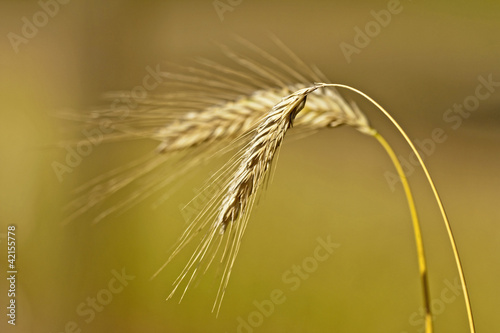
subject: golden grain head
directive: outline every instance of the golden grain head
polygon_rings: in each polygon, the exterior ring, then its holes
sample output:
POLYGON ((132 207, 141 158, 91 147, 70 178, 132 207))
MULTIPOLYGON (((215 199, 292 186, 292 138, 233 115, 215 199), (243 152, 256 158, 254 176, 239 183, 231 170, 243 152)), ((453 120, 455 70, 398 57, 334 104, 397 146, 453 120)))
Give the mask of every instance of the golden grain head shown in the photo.
MULTIPOLYGON (((122 109, 114 107, 117 100, 133 100, 133 93, 124 91, 106 94, 110 102, 109 107, 102 107, 85 114, 69 113, 60 116, 82 123, 88 133, 99 129, 102 120, 111 122, 113 130, 102 134, 102 142, 121 142, 127 140, 152 140, 158 143, 156 149, 143 157, 104 173, 76 189, 74 198, 67 207, 69 213, 64 223, 68 223, 84 214, 93 215, 94 224, 114 213, 121 212, 152 195, 172 186, 173 182, 197 166, 232 149, 236 150, 244 145, 252 132, 269 110, 283 98, 324 78, 318 70, 307 66, 278 40, 275 41, 289 60, 281 60, 245 40, 239 40, 247 52, 254 52, 253 56, 237 54, 225 46, 220 47, 233 66, 204 59, 197 59, 198 67, 175 66, 176 72, 163 72, 163 93, 152 91, 144 98, 135 101, 135 107, 127 109, 125 115, 122 109), (132 187, 137 187, 119 203, 108 204, 116 194, 132 187), (103 205, 108 207, 102 210, 103 205)), ((362 130, 369 127, 365 117, 353 103, 347 103, 333 88, 321 87, 309 94, 307 105, 294 122, 295 132, 306 134, 325 128, 347 124, 362 130)), ((168 191, 154 203, 155 208, 167 199, 172 191, 168 191)))
MULTIPOLYGON (((218 255, 225 269, 214 307, 220 306, 245 229, 259 190, 267 176, 288 129, 293 125, 296 132, 309 133, 325 128, 348 125, 368 134, 371 129, 364 114, 353 104, 348 104, 333 88, 313 82, 324 81, 324 76, 316 69, 306 65, 280 42, 276 43, 289 60, 283 61, 245 41, 239 40, 253 56, 238 54, 226 47, 221 48, 233 66, 199 58, 197 67, 176 66, 176 72, 163 72, 162 76, 167 93, 152 93, 137 102, 135 108, 128 110, 126 117, 111 106, 98 109, 87 115, 72 115, 72 120, 79 120, 89 128, 96 128, 104 118, 112 122, 114 130, 103 135, 103 143, 135 139, 145 139, 157 141, 157 148, 142 158, 103 174, 77 189, 78 197, 69 204, 68 222, 92 210, 99 210, 93 222, 98 222, 109 215, 126 209, 173 184, 180 177, 208 159, 232 150, 236 152, 227 164, 212 176, 206 187, 211 188, 213 193, 180 238, 171 256, 162 268, 194 238, 201 238, 195 252, 176 281, 170 298, 182 283, 186 284, 184 292, 200 272, 207 269, 218 255), (134 185, 138 187, 120 202, 101 211, 97 208, 118 193, 134 185)), ((131 92, 119 92, 106 95, 112 101, 119 99, 131 100, 133 96, 131 92)))
MULTIPOLYGON (((169 298, 175 293, 182 283, 186 282, 181 299, 202 267, 206 270, 220 251, 222 255, 221 262, 224 268, 221 282, 213 308, 219 310, 243 236, 251 212, 260 188, 269 172, 278 151, 288 130, 294 123, 295 118, 299 121, 305 121, 321 103, 320 94, 312 95, 319 89, 324 89, 322 85, 318 84, 298 90, 284 97, 261 118, 249 136, 250 141, 238 151, 231 161, 219 172, 223 179, 223 184, 218 189, 204 208, 191 224, 179 241, 176 248, 165 265, 200 232, 202 234, 200 242, 195 252, 176 281, 174 288, 169 298), (308 107, 308 96, 312 97, 313 105, 308 107), (300 120, 301 110, 307 115, 300 120), (225 246, 221 247, 224 238, 226 239, 225 246)), ((363 114, 357 109, 351 112, 338 112, 334 117, 328 118, 325 114, 314 122, 308 122, 314 126, 331 127, 345 124, 353 126, 366 133, 370 131, 367 121, 363 114)))

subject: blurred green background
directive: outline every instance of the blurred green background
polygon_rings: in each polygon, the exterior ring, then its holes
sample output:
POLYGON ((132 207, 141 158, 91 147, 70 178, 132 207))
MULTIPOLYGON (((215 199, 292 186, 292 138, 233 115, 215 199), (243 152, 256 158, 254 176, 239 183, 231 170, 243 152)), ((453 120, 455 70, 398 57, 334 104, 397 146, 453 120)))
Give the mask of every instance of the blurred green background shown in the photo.
MULTIPOLYGON (((211 171, 201 166, 174 196, 157 209, 151 209, 152 199, 94 226, 83 218, 62 228, 63 209, 76 185, 151 148, 151 143, 122 143, 98 147, 60 183, 50 164, 64 159, 66 151, 49 147, 63 138, 65 129, 49 114, 55 110, 83 110, 102 103, 101 94, 111 90, 127 90, 141 83, 147 67, 169 61, 184 64, 197 57, 223 60, 215 42, 234 45, 233 34, 239 35, 274 53, 277 49, 268 36, 274 33, 308 63, 315 63, 334 82, 349 84, 371 95, 391 112, 414 140, 429 139, 434 128, 442 128, 448 136, 426 160, 449 214, 468 280, 478 333, 499 332, 498 311, 500 307, 500 215, 498 208, 500 181, 500 87, 495 90, 454 130, 443 118, 446 110, 474 95, 480 76, 500 82, 500 3, 496 1, 401 1, 399 12, 347 61, 340 43, 354 44, 356 26, 362 29, 374 19, 372 12, 388 9, 388 1, 304 1, 220 0, 232 9, 224 12, 222 21, 211 1, 72 1, 60 5, 56 13, 15 51, 8 33, 22 34, 23 16, 32 21, 42 7, 37 1, 5 1, 1 3, 0 28, 2 33, 0 59, 1 116, 0 211, 2 277, 6 272, 6 225, 17 225, 18 305, 17 326, 6 325, 7 279, 0 279, 1 332, 123 332, 236 332, 241 318, 259 326, 240 332, 369 332, 402 333, 421 332, 420 294, 412 229, 402 188, 392 191, 383 174, 393 170, 389 160, 375 141, 349 128, 326 130, 303 140, 285 142, 273 182, 252 215, 219 317, 210 313, 218 281, 215 274, 208 274, 197 287, 190 290, 183 302, 165 301, 171 284, 190 255, 187 251, 154 280, 148 280, 167 257, 168 251, 185 227, 180 207, 188 202, 211 171), (281 276, 313 255, 320 236, 341 245, 294 290, 281 276), (88 298, 107 297, 114 269, 134 278, 93 317, 76 312, 88 298), (273 289, 282 290, 286 300, 266 316, 256 314, 256 303, 268 300, 273 289)), ((443 224, 421 171, 417 169, 410 177, 421 216, 430 271, 429 278, 436 315, 435 332, 468 332, 461 292, 450 287, 458 277, 443 224)), ((379 131, 385 135, 403 157, 410 153, 392 126, 369 105, 347 92, 345 96, 356 100, 379 131)))

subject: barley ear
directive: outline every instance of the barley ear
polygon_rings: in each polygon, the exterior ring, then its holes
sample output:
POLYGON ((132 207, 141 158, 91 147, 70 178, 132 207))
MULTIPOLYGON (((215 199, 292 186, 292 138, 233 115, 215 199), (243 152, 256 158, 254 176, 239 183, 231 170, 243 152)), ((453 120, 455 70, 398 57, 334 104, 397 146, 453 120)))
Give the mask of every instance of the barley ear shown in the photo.
MULTIPOLYGON (((471 305, 466 281, 461 261, 456 243, 450 223, 439 195, 437 189, 423 160, 420 154, 406 133, 393 117, 379 104, 366 94, 350 86, 339 84, 318 84, 317 86, 326 86, 348 89, 362 96, 378 108, 391 122, 401 134, 416 156, 423 170, 429 184, 432 190, 433 194, 438 206, 447 231, 448 237, 450 242, 462 287, 464 295, 464 299, 468 320, 470 333, 475 333, 475 328, 471 305)), ((399 161, 389 152, 393 149, 387 150, 388 147, 390 147, 380 135, 374 135, 377 140, 383 145, 396 167, 398 169, 399 161)), ((405 192, 409 193, 409 186, 402 184, 405 188, 405 192)), ((419 262, 425 257, 421 257, 419 252, 419 262)), ((400 177, 405 174, 399 172, 400 177)), ((407 178, 401 178, 402 182, 407 178)), ((428 290, 428 285, 424 287, 428 290)), ((416 239, 418 234, 415 232, 416 239)), ((427 321, 427 314, 426 316, 426 323, 427 321)), ((428 324, 426 324, 428 330, 428 324)), ((423 292, 428 293, 428 291, 423 292)))

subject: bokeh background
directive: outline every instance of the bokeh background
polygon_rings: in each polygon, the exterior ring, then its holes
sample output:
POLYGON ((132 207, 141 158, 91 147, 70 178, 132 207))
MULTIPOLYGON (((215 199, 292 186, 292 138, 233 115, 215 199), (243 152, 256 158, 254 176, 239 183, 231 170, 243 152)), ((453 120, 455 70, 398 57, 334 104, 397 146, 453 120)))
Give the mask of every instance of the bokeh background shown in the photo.
MULTIPOLYGON (((221 0, 229 9, 220 18, 212 1, 69 1, 16 51, 9 39, 9 33, 22 34, 23 16, 30 20, 43 8, 37 1, 0 1, 0 62, 1 112, 0 215, 2 332, 152 332, 238 332, 240 319, 258 321, 256 302, 269 301, 272 290, 281 289, 286 299, 255 327, 239 328, 239 332, 375 332, 406 333, 421 332, 420 294, 412 229, 402 188, 392 190, 383 174, 393 170, 389 160, 375 141, 349 128, 326 130, 305 139, 284 143, 274 180, 254 211, 218 318, 210 312, 217 285, 216 273, 207 275, 180 303, 165 300, 172 282, 190 253, 184 253, 156 279, 148 279, 164 261, 185 226, 180 208, 191 199, 211 170, 200 166, 169 201, 152 210, 152 199, 94 226, 84 218, 62 227, 63 208, 75 186, 153 147, 148 141, 100 146, 60 182, 51 167, 53 161, 63 161, 66 151, 52 147, 68 132, 50 114, 57 110, 83 110, 102 104, 101 95, 110 90, 128 90, 142 82, 146 67, 169 62, 188 64, 196 57, 224 60, 214 42, 234 45, 234 34, 242 36, 272 53, 279 51, 268 36, 273 33, 308 63, 315 64, 334 82, 349 84, 373 96, 392 113, 414 140, 429 139, 434 128, 442 128, 448 137, 425 159, 447 208, 466 272, 478 333, 499 332, 498 311, 500 304, 500 214, 498 210, 500 149, 500 86, 454 129, 443 118, 446 110, 474 95, 480 76, 500 82, 500 4, 496 1, 400 1, 400 12, 347 62, 340 43, 354 44, 356 31, 375 19, 370 12, 388 9, 388 1, 303 1, 221 0), (7 325, 6 243, 5 236, 9 224, 17 225, 17 326, 7 325), (318 236, 341 245, 294 290, 281 276, 313 255, 318 236), (115 269, 135 278, 87 323, 77 308, 106 289, 115 269)), ((458 277, 442 220, 420 169, 410 175, 422 221, 429 266, 430 287, 436 313, 435 332, 468 332, 461 291, 450 287, 458 277)), ((377 129, 385 135, 401 156, 408 158, 410 152, 392 126, 374 108, 348 92, 344 96, 357 101, 377 129)))

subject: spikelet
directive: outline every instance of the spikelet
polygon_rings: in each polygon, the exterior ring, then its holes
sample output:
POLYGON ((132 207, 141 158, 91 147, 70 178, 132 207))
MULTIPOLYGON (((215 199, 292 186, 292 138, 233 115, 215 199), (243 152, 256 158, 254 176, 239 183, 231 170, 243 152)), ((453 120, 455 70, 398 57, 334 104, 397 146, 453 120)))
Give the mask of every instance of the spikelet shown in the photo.
MULTIPOLYGON (((142 139, 157 141, 157 148, 139 159, 102 174, 74 190, 75 197, 66 208, 69 213, 63 223, 67 223, 90 211, 95 223, 116 212, 120 212, 164 189, 172 189, 173 182, 210 158, 218 156, 230 149, 237 150, 249 140, 246 134, 250 133, 266 113, 284 97, 321 79, 319 71, 308 67, 281 43, 276 41, 291 60, 295 69, 253 45, 242 40, 242 44, 250 51, 254 51, 260 60, 254 60, 250 57, 236 54, 226 47, 222 47, 225 55, 239 67, 234 68, 204 59, 198 59, 199 68, 177 66, 178 72, 166 72, 161 75, 165 80, 163 88, 169 91, 165 94, 151 94, 139 101, 135 108, 127 111, 127 116, 112 107, 95 110, 87 114, 65 114, 59 115, 65 118, 82 122, 88 130, 98 127, 103 119, 112 123, 114 131, 104 134, 102 142, 113 142, 142 139), (113 196, 127 188, 135 188, 120 203, 108 204, 107 209, 101 209, 113 196)), ((320 88, 310 94, 308 103, 295 121, 297 131, 307 134, 326 127, 333 127, 348 123, 350 119, 360 119, 364 117, 354 104, 348 104, 333 88, 320 88)), ((131 93, 119 92, 105 95, 111 101, 118 99, 132 99, 131 93)), ((169 197, 173 191, 166 191, 153 205, 157 206, 169 197)))
MULTIPOLYGON (((213 310, 219 311, 248 220, 260 188, 268 175, 276 154, 280 147, 287 131, 292 125, 297 116, 296 123, 300 119, 298 115, 305 113, 301 119, 306 120, 310 111, 308 95, 313 102, 319 96, 314 94, 318 89, 322 89, 323 85, 316 85, 300 89, 288 95, 275 105, 259 122, 255 129, 250 132, 250 141, 213 177, 215 183, 222 178, 222 185, 217 187, 211 199, 182 235, 170 257, 164 265, 156 272, 155 276, 192 240, 201 233, 201 239, 194 253, 175 282, 173 290, 168 298, 172 297, 184 282, 185 284, 181 300, 191 284, 201 271, 206 271, 217 256, 222 252, 220 262, 224 268, 213 310), (221 243, 226 245, 221 249, 221 243)), ((337 110, 328 121, 324 121, 311 119, 307 124, 314 124, 316 129, 346 124, 354 127, 366 134, 373 134, 365 116, 357 109, 345 108, 337 110)))

